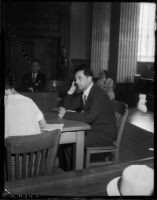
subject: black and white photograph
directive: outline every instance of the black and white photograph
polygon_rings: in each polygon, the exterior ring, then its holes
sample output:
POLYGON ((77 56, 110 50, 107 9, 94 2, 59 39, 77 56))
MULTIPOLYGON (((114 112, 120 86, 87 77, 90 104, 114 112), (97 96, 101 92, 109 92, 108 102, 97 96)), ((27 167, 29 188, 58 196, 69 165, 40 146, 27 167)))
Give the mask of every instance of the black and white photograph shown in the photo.
POLYGON ((80 200, 91 199, 105 199, 117 197, 126 200, 128 196, 144 198, 150 197, 155 198, 157 190, 155 190, 155 146, 154 121, 155 75, 157 20, 156 1, 145 2, 66 1, 38 0, 1 0, 0 5, 1 14, 0 19, 0 27, 1 79, 1 94, 0 98, 1 114, 3 118, 1 129, 1 136, 2 140, 1 153, 2 169, 0 173, 2 198, 21 199, 76 199, 80 200))

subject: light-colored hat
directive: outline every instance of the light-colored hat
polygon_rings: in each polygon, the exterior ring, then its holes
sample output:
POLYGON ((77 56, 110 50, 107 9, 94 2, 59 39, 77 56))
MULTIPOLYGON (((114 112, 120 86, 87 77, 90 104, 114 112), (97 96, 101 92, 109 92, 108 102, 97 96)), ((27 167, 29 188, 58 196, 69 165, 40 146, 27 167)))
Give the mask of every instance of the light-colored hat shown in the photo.
POLYGON ((151 168, 145 165, 130 165, 123 170, 122 175, 121 177, 117 177, 110 181, 108 185, 107 186, 107 192, 108 196, 139 196, 137 195, 144 196, 151 196, 154 190, 154 170, 151 168))

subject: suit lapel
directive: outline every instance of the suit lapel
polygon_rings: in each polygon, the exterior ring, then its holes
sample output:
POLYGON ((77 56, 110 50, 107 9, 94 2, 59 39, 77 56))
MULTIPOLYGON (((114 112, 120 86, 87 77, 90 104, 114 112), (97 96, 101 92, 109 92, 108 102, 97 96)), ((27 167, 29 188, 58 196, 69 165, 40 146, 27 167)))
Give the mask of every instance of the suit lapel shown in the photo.
POLYGON ((85 104, 84 108, 87 109, 90 103, 90 100, 93 95, 94 89, 95 91, 94 87, 95 89, 95 84, 92 85, 94 86, 92 86, 90 91, 86 100, 86 104, 85 104))

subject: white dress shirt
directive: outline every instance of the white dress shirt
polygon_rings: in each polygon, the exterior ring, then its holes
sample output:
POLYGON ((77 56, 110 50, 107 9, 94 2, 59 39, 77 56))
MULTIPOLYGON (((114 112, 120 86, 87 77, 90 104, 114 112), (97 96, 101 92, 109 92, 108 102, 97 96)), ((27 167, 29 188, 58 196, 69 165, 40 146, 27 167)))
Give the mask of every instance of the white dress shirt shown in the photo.
POLYGON ((32 73, 32 80, 35 81, 37 76, 37 73, 32 73))
POLYGON ((93 85, 93 83, 83 92, 82 99, 85 105, 85 102, 87 99, 90 91, 93 85))

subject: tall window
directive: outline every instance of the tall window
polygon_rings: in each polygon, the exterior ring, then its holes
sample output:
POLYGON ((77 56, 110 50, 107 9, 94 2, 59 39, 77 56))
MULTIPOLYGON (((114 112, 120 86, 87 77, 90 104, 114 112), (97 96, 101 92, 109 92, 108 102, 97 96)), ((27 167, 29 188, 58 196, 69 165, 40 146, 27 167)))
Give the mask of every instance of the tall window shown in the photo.
POLYGON ((140 12, 139 27, 139 31, 138 48, 138 52, 137 61, 142 62, 154 62, 155 58, 155 32, 156 26, 155 22, 156 4, 154 3, 140 3, 140 12))

